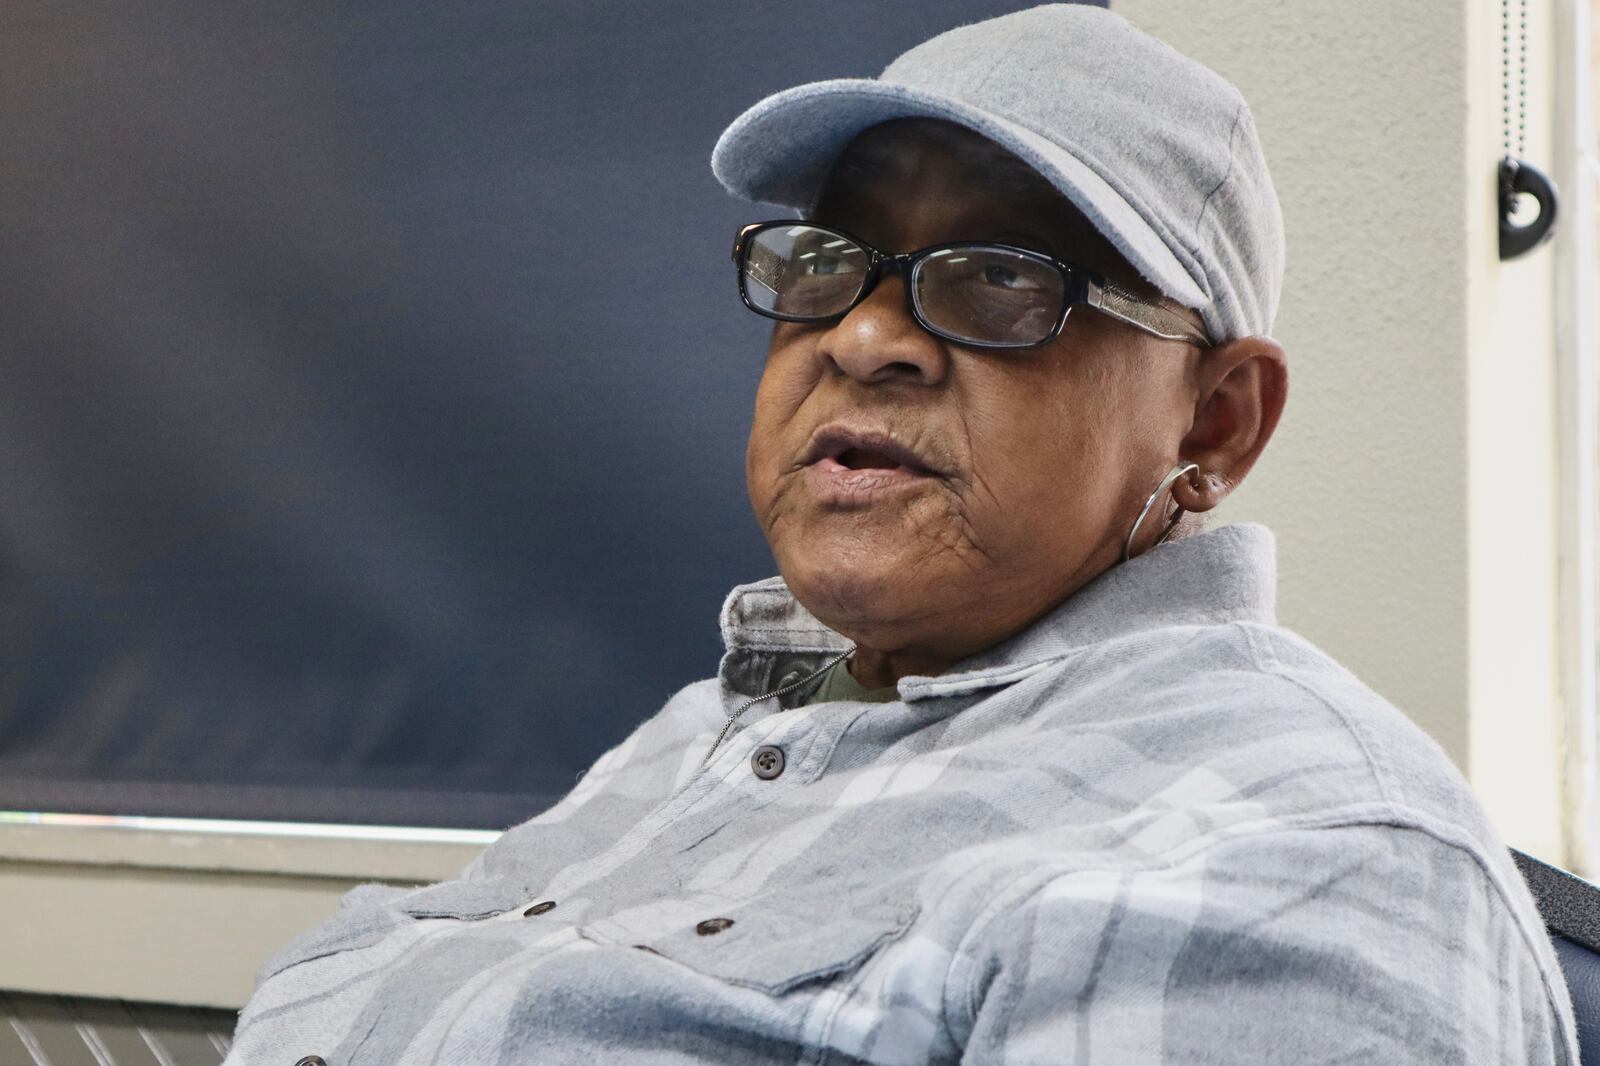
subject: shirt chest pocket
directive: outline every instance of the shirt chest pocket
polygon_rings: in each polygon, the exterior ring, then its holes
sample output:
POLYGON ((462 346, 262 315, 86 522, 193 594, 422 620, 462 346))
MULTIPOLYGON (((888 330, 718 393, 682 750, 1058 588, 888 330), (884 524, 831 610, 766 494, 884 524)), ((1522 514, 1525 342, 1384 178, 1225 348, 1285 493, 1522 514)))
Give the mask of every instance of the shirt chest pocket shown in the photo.
POLYGON ((778 995, 812 981, 838 977, 857 969, 886 945, 904 936, 919 911, 916 902, 879 896, 842 897, 790 892, 739 903, 692 907, 680 903, 636 910, 579 924, 578 933, 593 942, 648 951, 707 976, 735 985, 778 995))
POLYGON ((446 882, 414 890, 374 884, 360 886, 345 895, 339 911, 319 925, 295 938, 272 956, 257 972, 258 983, 299 964, 376 945, 395 931, 409 927, 419 918, 475 919, 491 916, 513 907, 526 892, 519 884, 503 878, 494 880, 446 882))

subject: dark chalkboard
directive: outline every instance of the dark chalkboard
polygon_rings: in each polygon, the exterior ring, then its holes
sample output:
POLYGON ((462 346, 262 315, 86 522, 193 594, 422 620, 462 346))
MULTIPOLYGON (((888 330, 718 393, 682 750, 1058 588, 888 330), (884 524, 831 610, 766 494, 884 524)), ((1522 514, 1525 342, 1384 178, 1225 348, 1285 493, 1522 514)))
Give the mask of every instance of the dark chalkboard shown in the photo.
POLYGON ((735 225, 771 212, 728 198, 709 173, 708 154, 723 125, 765 93, 813 78, 876 74, 898 51, 953 25, 1030 5, 969 0, 812 0, 806 4, 216 0, 210 3, 19 0, 0 15, 0 809, 497 827, 531 816, 680 685, 714 673, 721 648, 715 618, 727 588, 773 571, 744 494, 741 456, 768 325, 739 306, 727 253, 735 225))

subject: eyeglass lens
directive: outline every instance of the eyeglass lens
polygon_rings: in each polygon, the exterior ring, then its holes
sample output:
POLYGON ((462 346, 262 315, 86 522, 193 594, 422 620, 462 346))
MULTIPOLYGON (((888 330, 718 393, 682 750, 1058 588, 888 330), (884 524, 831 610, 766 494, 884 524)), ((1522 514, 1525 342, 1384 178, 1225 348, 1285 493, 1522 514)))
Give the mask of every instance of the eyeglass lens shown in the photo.
MULTIPOLYGON (((1049 263, 1000 247, 967 246, 936 251, 918 261, 912 278, 914 310, 926 326, 952 339, 982 344, 1019 345, 1036 343, 1049 336, 1061 311, 1066 283, 1062 273, 1049 263)), ((823 319, 845 312, 856 299, 866 281, 870 260, 867 250, 836 232, 803 224, 770 227, 754 232, 747 240, 741 264, 746 297, 758 312, 794 319, 823 319)))

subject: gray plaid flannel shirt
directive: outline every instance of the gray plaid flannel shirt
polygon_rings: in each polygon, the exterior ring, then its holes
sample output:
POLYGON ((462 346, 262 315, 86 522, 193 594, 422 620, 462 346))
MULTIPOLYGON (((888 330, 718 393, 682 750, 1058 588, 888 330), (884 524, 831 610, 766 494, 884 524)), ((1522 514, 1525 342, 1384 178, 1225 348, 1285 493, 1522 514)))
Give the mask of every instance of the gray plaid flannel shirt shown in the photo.
POLYGON ((1098 577, 1022 633, 938 676, 901 679, 899 702, 794 704, 805 691, 752 706, 707 767, 698 765, 731 709, 845 648, 773 579, 735 589, 724 606, 721 675, 686 687, 592 767, 560 803, 502 836, 455 880, 415 890, 369 885, 350 891, 337 914, 266 962, 226 1063, 287 1066, 315 1054, 332 1066, 535 1064, 917 1064, 1578 1063, 1572 1007, 1551 945, 1509 854, 1454 764, 1422 730, 1319 649, 1274 622, 1275 540, 1265 525, 1239 522, 1163 545, 1098 577), (751 755, 764 745, 784 755, 777 777, 757 775, 751 755))

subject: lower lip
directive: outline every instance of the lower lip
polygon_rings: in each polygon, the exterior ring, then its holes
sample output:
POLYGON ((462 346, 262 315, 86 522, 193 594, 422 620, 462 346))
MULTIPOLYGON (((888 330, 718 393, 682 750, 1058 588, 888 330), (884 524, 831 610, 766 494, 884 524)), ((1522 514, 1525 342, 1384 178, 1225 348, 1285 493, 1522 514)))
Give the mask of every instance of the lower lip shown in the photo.
POLYGON ((821 503, 845 506, 871 505, 909 487, 932 481, 935 475, 905 467, 852 469, 831 458, 823 458, 806 467, 807 482, 821 503))

